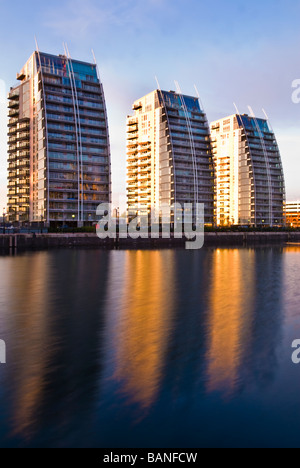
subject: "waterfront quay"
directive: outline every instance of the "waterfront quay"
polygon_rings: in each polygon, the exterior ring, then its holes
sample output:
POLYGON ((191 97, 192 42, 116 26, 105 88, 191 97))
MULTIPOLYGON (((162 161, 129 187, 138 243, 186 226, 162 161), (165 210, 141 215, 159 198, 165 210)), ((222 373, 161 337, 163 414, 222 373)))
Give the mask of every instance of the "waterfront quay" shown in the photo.
MULTIPOLYGON (((0 251, 24 251, 34 249, 67 248, 84 248, 121 249, 149 249, 172 248, 184 248, 186 239, 162 239, 138 239, 134 240, 130 238, 124 239, 99 239, 95 233, 57 233, 53 234, 9 234, 0 236, 0 251)), ((296 243, 300 243, 300 232, 207 232, 205 235, 205 246, 219 247, 224 246, 243 246, 277 244, 296 243)))

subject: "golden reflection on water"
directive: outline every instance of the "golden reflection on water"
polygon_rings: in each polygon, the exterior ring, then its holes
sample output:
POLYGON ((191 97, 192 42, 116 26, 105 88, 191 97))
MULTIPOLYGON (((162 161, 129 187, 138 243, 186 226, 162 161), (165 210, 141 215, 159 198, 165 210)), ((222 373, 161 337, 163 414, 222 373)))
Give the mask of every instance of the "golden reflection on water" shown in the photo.
POLYGON ((156 399, 162 377, 168 339, 172 318, 173 304, 175 293, 174 277, 175 273, 174 255, 172 251, 161 252, 157 251, 126 252, 125 271, 125 281, 122 293, 122 313, 118 324, 117 337, 117 365, 115 377, 122 383, 121 392, 125 394, 131 402, 138 403, 140 407, 145 409, 150 407, 156 399))
MULTIPOLYGON (((146 412, 156 401, 163 381, 169 343, 176 326, 175 321, 178 282, 189 276, 186 265, 193 266, 188 261, 183 269, 177 258, 177 251, 128 251, 111 253, 115 258, 115 268, 111 274, 105 321, 111 320, 111 330, 104 329, 108 343, 105 352, 116 354, 114 379, 118 382, 119 391, 128 403, 135 403, 146 412)), ((66 311, 55 299, 59 291, 50 289, 58 286, 53 279, 53 265, 55 261, 47 252, 14 259, 13 267, 7 269, 5 302, 1 303, 3 317, 12 331, 12 344, 8 369, 11 391, 13 434, 29 438, 38 425, 39 409, 46 402, 45 389, 47 385, 47 371, 55 353, 57 336, 51 336, 52 320, 51 312, 64 315, 66 311)), ((206 388, 207 392, 219 391, 229 396, 238 388, 240 371, 244 364, 248 344, 250 350, 254 304, 257 293, 257 274, 259 266, 256 249, 217 249, 198 257, 196 252, 193 260, 210 280, 202 284, 198 274, 192 275, 194 281, 199 282, 199 293, 205 293, 205 304, 207 313, 203 315, 205 335, 199 336, 197 328, 190 331, 186 339, 205 340, 204 363, 206 388)), ((87 292, 92 296, 105 294, 97 288, 99 277, 86 262, 91 260, 89 256, 70 261, 66 266, 76 273, 66 281, 74 284, 74 301, 81 301, 84 311, 88 300, 87 292), (90 289, 85 286, 84 277, 89 284, 95 283, 90 289)), ((184 342, 181 349, 176 349, 187 365, 192 356, 185 354, 187 347, 184 342)), ((281 252, 300 253, 300 246, 287 245, 281 252)), ((66 333, 72 337, 71 329, 76 317, 72 316, 66 333)), ((193 310, 188 308, 181 313, 197 314, 197 307, 193 310)), ((100 278, 103 283, 107 273, 104 263, 104 274, 100 278)), ((76 341, 70 343, 70 350, 77 345, 76 341)), ((194 292, 192 287, 186 294, 194 292)), ((97 301, 91 302, 98 307, 97 301)), ((87 315, 87 324, 91 320, 87 315)))
POLYGON ((300 253, 300 244, 298 244, 288 243, 284 248, 284 252, 291 253, 300 253))
POLYGON ((253 295, 254 281, 254 251, 234 250, 224 250, 219 249, 214 252, 212 264, 212 281, 210 293, 210 312, 208 320, 209 336, 209 342, 207 356, 208 365, 207 376, 207 388, 208 392, 217 391, 224 391, 228 396, 234 391, 238 382, 239 369, 242 363, 243 343, 243 336, 247 327, 246 321, 249 320, 249 309, 253 295))
POLYGON ((13 412, 12 423, 14 435, 21 434, 25 437, 29 437, 36 420, 36 411, 42 397, 44 384, 44 377, 48 354, 47 339, 47 332, 49 327, 47 310, 48 296, 48 284, 49 264, 46 254, 39 254, 23 259, 16 259, 15 269, 11 270, 11 283, 14 287, 11 291, 10 306, 16 313, 11 317, 13 329, 19 332, 20 336, 15 336, 14 351, 11 357, 12 378, 14 390, 13 401, 13 412))

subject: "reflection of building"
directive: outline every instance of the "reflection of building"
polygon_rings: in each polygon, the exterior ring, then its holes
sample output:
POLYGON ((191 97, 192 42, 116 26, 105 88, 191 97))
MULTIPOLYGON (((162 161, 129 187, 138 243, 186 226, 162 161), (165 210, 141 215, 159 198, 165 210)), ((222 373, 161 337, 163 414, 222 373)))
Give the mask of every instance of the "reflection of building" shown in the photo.
POLYGON ((252 297, 254 284, 253 269, 253 261, 251 262, 249 256, 254 257, 254 252, 251 256, 250 251, 244 252, 240 250, 218 250, 214 252, 213 263, 212 287, 210 293, 211 310, 209 320, 209 327, 210 343, 207 356, 208 362, 208 391, 225 391, 229 393, 233 392, 236 388, 238 381, 240 364, 242 364, 243 334, 247 328, 246 324, 252 304, 252 297), (247 269, 244 268, 247 263, 247 269))
POLYGON ((90 443, 90 430, 91 418, 94 414, 99 390, 98 384, 102 364, 99 337, 104 326, 105 316, 103 305, 105 301, 110 264, 110 257, 103 251, 92 252, 86 251, 62 251, 58 255, 38 254, 32 257, 19 258, 15 269, 11 267, 4 283, 7 288, 7 302, 1 310, 8 317, 12 342, 7 343, 11 351, 8 387, 11 393, 12 409, 11 419, 13 434, 16 438, 29 441, 36 446, 52 443, 57 446, 63 441, 77 440, 77 433, 74 429, 80 419, 80 443, 84 446, 90 443), (55 297, 51 292, 55 291, 55 297))
MULTIPOLYGON (((254 383, 261 386, 270 384, 275 377, 279 360, 282 337, 282 288, 283 262, 282 247, 272 249, 236 249, 232 250, 218 249, 214 254, 212 278, 212 287, 210 293, 209 338, 210 343, 207 354, 207 388, 209 392, 217 391, 229 397, 254 383)), ((296 248, 291 247, 291 252, 296 248)))
POLYGON ((216 224, 222 226, 236 224, 258 226, 282 226, 284 222, 283 209, 285 198, 285 188, 284 177, 280 153, 274 134, 266 120, 244 115, 232 115, 211 124, 212 143, 215 169, 215 199, 216 203, 215 210, 216 224))
POLYGON ((295 201, 297 202, 287 202, 286 205, 286 220, 287 226, 293 227, 296 228, 300 227, 300 201, 295 201))
POLYGON ((110 159, 109 140, 104 95, 95 64, 83 63, 64 56, 56 56, 35 52, 18 75, 19 85, 11 89, 9 96, 9 124, 8 193, 9 219, 13 222, 38 222, 43 221, 48 224, 90 224, 96 220, 96 209, 100 202, 108 202, 110 198, 110 159))
MULTIPOLYGON (((247 321, 244 325, 244 332, 241 351, 242 355, 240 370, 240 385, 249 388, 254 384, 261 388, 271 385, 277 380, 284 350, 282 346, 284 318, 284 296, 283 292, 284 278, 288 270, 286 253, 290 248, 274 247, 267 249, 259 249, 253 250, 253 261, 247 263, 242 271, 247 270, 251 264, 252 286, 249 296, 252 306, 248 308, 247 321)), ((247 307, 248 302, 244 295, 244 307, 247 307)), ((293 246, 290 251, 296 252, 293 246)), ((245 317, 244 308, 242 311, 245 317)))
POLYGON ((138 214, 147 214, 156 206, 190 203, 205 203, 205 221, 208 225, 213 223, 213 170, 209 131, 206 116, 200 106, 198 98, 183 95, 175 93, 156 90, 133 104, 134 116, 128 117, 127 124, 127 198, 129 219, 134 218, 138 214))
POLYGON ((20 435, 26 439, 31 437, 37 425, 37 409, 42 403, 45 387, 45 374, 51 355, 51 346, 49 346, 49 329, 50 315, 47 310, 49 302, 49 280, 51 267, 48 256, 43 254, 19 261, 16 270, 9 272, 7 292, 10 297, 10 326, 21 339, 13 343, 11 361, 12 365, 10 379, 11 379, 13 408, 12 422, 14 435, 20 435), (12 292, 16 290, 19 293, 12 292))
POLYGON ((136 252, 127 252, 124 270, 126 273, 121 302, 122 306, 118 323, 114 322, 114 329, 116 329, 116 344, 117 348, 116 377, 121 383, 120 388, 121 392, 127 396, 131 402, 137 403, 143 408, 149 408, 155 401, 160 388, 166 356, 170 329, 172 318, 173 305, 172 296, 175 270, 174 265, 174 251, 162 252, 158 251, 146 252, 140 251, 136 252))

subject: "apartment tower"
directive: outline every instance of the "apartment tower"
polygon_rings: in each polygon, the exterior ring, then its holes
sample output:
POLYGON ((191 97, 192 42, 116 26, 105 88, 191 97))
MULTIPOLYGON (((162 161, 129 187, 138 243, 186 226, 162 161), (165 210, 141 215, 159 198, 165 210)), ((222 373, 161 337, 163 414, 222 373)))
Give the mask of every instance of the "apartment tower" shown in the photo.
POLYGON ((287 202, 285 211, 286 215, 286 222, 287 226, 295 228, 299 228, 300 226, 300 201, 296 201, 292 202, 287 202))
POLYGON ((149 215, 152 209, 165 205, 172 206, 178 202, 183 207, 185 203, 203 203, 205 207, 205 224, 213 224, 214 192, 213 166, 209 127, 206 116, 199 103, 199 98, 187 96, 171 91, 156 90, 135 102, 133 106, 134 115, 127 118, 127 204, 129 220, 139 215, 149 215))
POLYGON ((211 135, 215 173, 215 221, 218 226, 243 225, 258 227, 266 226, 271 227, 282 226, 285 222, 284 218, 285 184, 281 157, 275 136, 267 120, 249 116, 236 114, 211 123, 211 135))
POLYGON ((110 151, 107 118, 103 88, 99 78, 96 65, 73 60, 66 56, 56 56, 38 52, 34 52, 17 77, 19 84, 10 89, 9 97, 9 108, 8 189, 8 212, 10 222, 22 224, 34 224, 42 221, 48 226, 79 226, 90 225, 96 222, 96 209, 100 202, 109 202, 111 197, 111 174, 110 151))

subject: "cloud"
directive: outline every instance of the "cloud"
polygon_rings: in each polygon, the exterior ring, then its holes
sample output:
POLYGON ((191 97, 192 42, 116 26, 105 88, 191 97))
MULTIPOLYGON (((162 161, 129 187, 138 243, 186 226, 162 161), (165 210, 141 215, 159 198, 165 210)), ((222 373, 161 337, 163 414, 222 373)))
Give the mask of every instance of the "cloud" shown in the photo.
POLYGON ((101 34, 101 30, 105 31, 109 28, 113 27, 117 28, 127 26, 140 25, 142 20, 149 19, 148 12, 154 10, 159 10, 163 8, 165 4, 165 0, 102 0, 97 2, 93 0, 66 0, 60 8, 53 9, 53 7, 46 10, 44 24, 48 28, 52 31, 55 35, 65 37, 66 33, 70 39, 92 36, 101 34))
POLYGON ((45 25, 57 35, 62 36, 68 35, 81 36, 85 35, 94 28, 98 26, 98 27, 113 21, 114 17, 114 8, 112 3, 105 2, 106 4, 104 8, 99 8, 92 0, 86 0, 83 2, 80 0, 74 0, 72 1, 68 1, 63 5, 61 9, 50 9, 46 13, 47 20, 45 21, 45 25))

